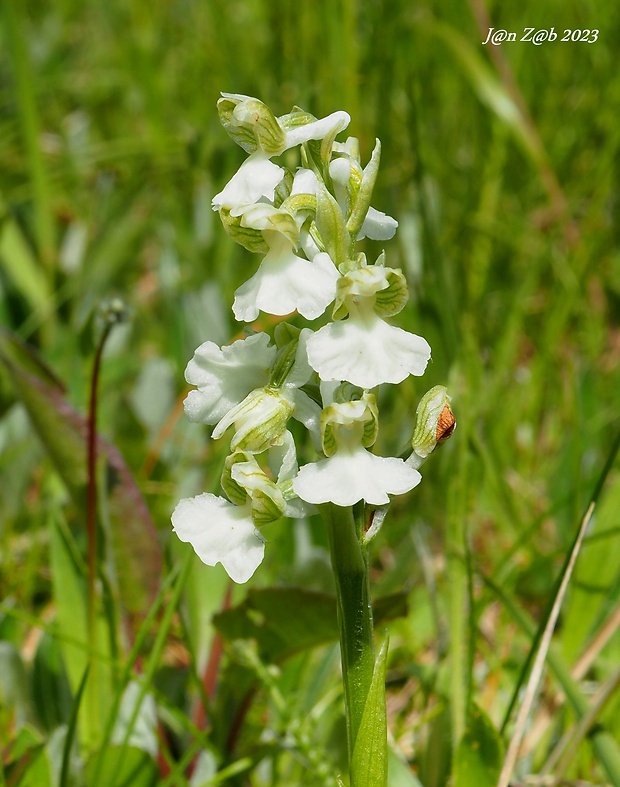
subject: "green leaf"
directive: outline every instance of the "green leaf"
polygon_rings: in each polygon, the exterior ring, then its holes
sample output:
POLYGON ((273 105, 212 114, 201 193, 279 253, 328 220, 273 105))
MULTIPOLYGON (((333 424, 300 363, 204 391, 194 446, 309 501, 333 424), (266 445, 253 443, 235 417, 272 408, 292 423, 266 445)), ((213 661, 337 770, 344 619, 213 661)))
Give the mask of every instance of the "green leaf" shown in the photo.
POLYGON ((570 593, 565 602, 562 618, 562 649, 566 663, 571 663, 600 626, 614 603, 614 594, 618 579, 618 555, 620 551, 620 533, 617 514, 620 509, 620 476, 609 480, 604 498, 599 503, 595 516, 586 536, 575 571, 570 593))
POLYGON ((422 787, 422 784, 418 778, 412 771, 402 754, 397 753, 392 747, 389 747, 388 754, 388 767, 390 779, 389 783, 389 787, 422 787))
POLYGON ((420 779, 425 787, 445 787, 448 781, 452 756, 452 735, 451 712, 449 705, 440 704, 430 719, 426 746, 419 753, 417 758, 419 765, 420 779))
POLYGON ((46 631, 42 636, 34 658, 32 672, 32 695, 38 718, 43 728, 50 732, 60 725, 67 722, 70 716, 72 700, 70 687, 62 658, 62 652, 57 640, 46 631))
MULTIPOLYGON (((156 764, 152 758, 142 750, 135 748, 128 748, 120 746, 109 746, 101 755, 101 769, 98 783, 103 784, 107 787, 153 787, 158 783, 159 775, 156 764)), ((87 766, 87 784, 93 783, 93 770, 99 755, 91 757, 87 766)))
MULTIPOLYGON (((0 331, 0 361, 7 370, 16 394, 26 409, 32 424, 59 474, 67 486, 78 507, 84 510, 87 484, 86 453, 87 419, 73 408, 65 398, 62 384, 34 351, 7 331, 0 331)), ((162 567, 162 558, 155 527, 139 490, 123 458, 115 447, 98 437, 97 443, 99 456, 104 458, 106 465, 105 479, 107 485, 104 491, 110 526, 110 546, 121 598, 125 609, 131 618, 142 615, 155 598, 162 567)))
POLYGON ((80 424, 78 414, 73 411, 64 398, 63 385, 31 348, 5 330, 0 330, 0 357, 11 379, 16 395, 27 410, 30 420, 56 468, 78 503, 82 503, 87 478, 86 471, 84 433, 80 433, 79 426, 85 427, 84 423, 80 424))
POLYGON ((26 671, 21 655, 15 646, 8 642, 0 641, 0 730, 6 725, 7 729, 10 721, 19 725, 23 724, 31 718, 31 708, 26 671))
POLYGON ((33 310, 49 308, 50 294, 45 275, 34 256, 18 224, 6 212, 6 208, 0 196, 0 264, 15 287, 33 310))
POLYGON ((56 607, 56 621, 60 631, 71 632, 70 640, 62 638, 58 640, 72 690, 77 691, 87 665, 86 643, 88 639, 87 628, 85 567, 76 551, 75 545, 65 522, 53 519, 50 526, 50 563, 53 593, 56 607))
POLYGON ((70 718, 68 727, 65 734, 60 765, 59 787, 69 787, 71 778, 72 752, 78 721, 78 714, 85 687, 88 679, 89 667, 87 666, 85 670, 76 693, 70 718))
POLYGON ((385 678, 388 647, 387 638, 380 650, 375 663, 372 680, 363 713, 351 760, 351 787, 382 787, 387 784, 388 760, 386 704, 385 700, 385 678))
MULTIPOLYGON (((85 569, 66 523, 60 520, 52 520, 50 530, 50 562, 52 573, 53 595, 57 608, 56 620, 59 632, 71 632, 66 636, 59 636, 60 648, 73 694, 78 694, 89 662, 89 649, 91 645, 87 622, 85 569)), ((92 660, 90 678, 92 683, 83 700, 80 718, 80 737, 87 745, 99 739, 101 732, 100 725, 112 696, 112 677, 108 664, 104 663, 102 657, 107 661, 111 658, 109 650, 110 634, 106 620, 100 615, 97 619, 96 643, 98 660, 92 660)))
POLYGON ((502 765, 504 750, 503 743, 498 732, 486 714, 479 707, 474 705, 470 714, 466 730, 455 752, 453 770, 453 781, 454 787, 495 787, 502 765))
POLYGON ((18 731, 7 749, 3 753, 3 773, 7 785, 19 785, 19 787, 48 787, 51 783, 51 773, 48 760, 45 755, 44 743, 39 733, 29 726, 25 726, 18 731))
POLYGON ((215 615, 213 619, 214 625, 224 638, 230 641, 237 639, 256 639, 262 658, 267 661, 278 661, 310 648, 337 640, 339 636, 336 617, 336 602, 334 596, 296 588, 268 588, 249 591, 245 600, 239 606, 215 615))
MULTIPOLYGON (((249 591, 245 600, 239 605, 214 616, 213 623, 222 636, 229 641, 237 639, 256 639, 262 657, 265 661, 278 662, 302 651, 339 640, 339 632, 336 614, 336 598, 330 595, 298 588, 267 588, 249 591)), ((406 593, 397 593, 377 600, 374 605, 374 616, 377 624, 406 614, 406 593)))
POLYGON ((461 65, 464 73, 481 102, 487 106, 511 131, 524 150, 539 165, 546 155, 537 136, 520 109, 501 82, 479 53, 478 49, 469 42, 467 38, 448 25, 433 21, 424 22, 425 26, 447 44, 461 65))

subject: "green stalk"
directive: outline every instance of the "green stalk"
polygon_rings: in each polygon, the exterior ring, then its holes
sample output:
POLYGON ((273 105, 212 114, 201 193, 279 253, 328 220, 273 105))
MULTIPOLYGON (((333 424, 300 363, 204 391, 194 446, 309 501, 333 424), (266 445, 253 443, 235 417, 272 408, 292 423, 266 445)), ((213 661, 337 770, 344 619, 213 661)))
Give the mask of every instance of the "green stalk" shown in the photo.
POLYGON ((352 757, 373 675, 375 655, 374 648, 372 608, 370 600, 367 549, 361 545, 362 522, 356 522, 352 509, 340 507, 329 503, 319 507, 328 532, 332 566, 336 583, 338 620, 340 632, 341 658, 344 689, 349 761, 352 757))

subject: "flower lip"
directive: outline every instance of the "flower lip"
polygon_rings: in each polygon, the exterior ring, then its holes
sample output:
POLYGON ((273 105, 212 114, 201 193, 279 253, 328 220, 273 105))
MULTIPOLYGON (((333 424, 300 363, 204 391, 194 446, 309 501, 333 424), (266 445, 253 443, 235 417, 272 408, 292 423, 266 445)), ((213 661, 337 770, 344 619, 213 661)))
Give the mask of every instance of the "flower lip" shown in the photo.
POLYGON ((308 360, 323 381, 344 380, 369 390, 382 383, 400 383, 410 374, 418 376, 423 374, 431 354, 430 347, 424 338, 385 323, 374 311, 364 315, 364 319, 357 319, 353 317, 326 325, 308 339, 307 346, 308 360))
POLYGON ((389 502, 389 495, 402 494, 414 488, 421 480, 419 472, 406 464, 400 459, 388 457, 380 457, 372 454, 360 445, 357 450, 341 454, 337 453, 331 457, 303 466, 293 482, 293 489, 301 499, 314 504, 331 502, 339 506, 350 506, 362 500, 375 505, 382 505, 389 502))
POLYGON ((252 521, 249 506, 240 507, 210 493, 204 493, 195 497, 181 500, 177 505, 172 515, 173 528, 180 540, 190 543, 198 556, 205 564, 213 566, 220 562, 232 580, 240 584, 248 581, 263 560, 265 546, 262 537, 252 521))
POLYGON ((235 292, 233 311, 237 320, 251 322, 257 319, 260 311, 281 316, 297 311, 308 319, 314 319, 321 315, 336 296, 336 284, 339 274, 328 254, 318 253, 311 262, 296 255, 289 244, 288 249, 284 246, 277 248, 272 247, 263 260, 257 272, 235 292))

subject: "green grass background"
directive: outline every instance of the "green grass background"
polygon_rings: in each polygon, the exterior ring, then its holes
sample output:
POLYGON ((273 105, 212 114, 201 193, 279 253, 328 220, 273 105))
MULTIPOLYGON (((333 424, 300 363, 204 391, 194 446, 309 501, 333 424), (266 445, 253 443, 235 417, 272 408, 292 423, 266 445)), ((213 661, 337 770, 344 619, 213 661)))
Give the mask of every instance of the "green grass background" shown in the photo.
MULTIPOLYGON (((425 465, 421 487, 398 501, 372 549, 374 596, 407 590, 410 612, 390 625, 389 714, 394 749, 409 766, 393 764, 391 784, 446 785, 454 746, 471 723, 473 702, 499 727, 532 639, 482 577, 490 578, 534 624, 540 621, 565 555, 620 428, 620 276, 618 164, 620 141, 620 6, 589 1, 498 3, 419 0, 164 0, 59 0, 53 3, 1 0, 0 29, 0 324, 35 347, 66 387, 66 398, 82 413, 87 408, 99 302, 114 295, 124 299, 132 318, 114 332, 106 350, 100 384, 100 432, 121 451, 146 499, 166 554, 161 580, 185 559, 186 549, 171 536, 169 515, 178 498, 217 488, 224 449, 179 414, 184 367, 196 346, 207 339, 226 343, 239 332, 230 309, 233 292, 255 269, 257 259, 229 241, 209 203, 244 158, 220 127, 215 107, 220 90, 256 95, 280 115, 297 103, 318 116, 346 108, 366 161, 378 136, 383 141, 382 164, 373 204, 400 221, 399 233, 386 247, 387 263, 407 271, 412 297, 398 324, 428 338, 434 354, 426 375, 382 394, 379 453, 400 452, 420 395, 434 384, 447 384, 459 424, 454 438, 425 465), (506 43, 500 47, 481 46, 489 26, 522 32, 524 28, 599 29, 598 42, 506 43)), ((193 673, 203 670, 213 635, 209 616, 223 605, 224 572, 195 564, 182 574, 181 617, 170 622, 151 674, 167 721, 179 738, 168 757, 176 784, 185 784, 177 758, 207 747, 222 768, 249 759, 243 774, 204 784, 283 784, 330 784, 342 754, 331 732, 340 727, 337 651, 328 646, 301 655, 260 679, 261 690, 236 750, 227 752, 213 729, 199 735, 190 718, 199 691, 193 673), (272 732, 258 748, 260 729, 272 732)), ((76 686, 42 702, 33 664, 44 643, 61 659, 58 643, 72 637, 70 616, 63 625, 63 576, 53 575, 54 522, 64 522, 78 550, 84 548, 84 513, 73 503, 5 373, 0 379, 0 635, 4 664, 15 658, 23 665, 25 692, 14 701, 14 679, 0 680, 0 742, 6 749, 25 723, 39 742, 49 742, 59 723, 67 724, 76 686)), ((616 619, 620 594, 620 477, 616 467, 609 476, 563 610, 554 644, 567 669, 592 645, 595 653, 579 687, 586 698, 617 673, 620 653, 616 619), (596 633, 611 619, 611 636, 603 642, 596 633)), ((320 522, 297 526, 286 522, 270 528, 266 561, 250 584, 253 588, 287 584, 330 591, 329 567, 320 522)), ((520 774, 539 773, 559 739, 576 721, 562 704, 520 762, 520 774)), ((565 770, 567 778, 602 783, 610 779, 588 739, 575 746, 565 770)), ((620 737, 620 694, 612 690, 597 719, 620 737)), ((559 687, 550 673, 533 716, 540 720, 559 687)), ((113 660, 119 670, 127 651, 121 640, 113 660)), ((233 601, 244 599, 246 587, 234 589, 233 601)), ((366 243, 371 258, 381 246, 366 243)))

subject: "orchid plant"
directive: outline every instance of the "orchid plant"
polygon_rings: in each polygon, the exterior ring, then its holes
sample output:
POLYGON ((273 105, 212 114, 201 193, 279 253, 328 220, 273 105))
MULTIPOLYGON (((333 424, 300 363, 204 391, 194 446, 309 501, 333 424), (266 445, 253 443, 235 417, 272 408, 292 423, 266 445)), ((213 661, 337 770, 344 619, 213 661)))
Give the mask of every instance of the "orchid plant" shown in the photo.
POLYGON ((245 337, 221 348, 209 340, 200 346, 187 366, 186 381, 195 387, 184 401, 189 420, 213 426, 212 438, 230 437, 230 450, 221 475, 222 496, 206 493, 179 502, 171 518, 177 537, 190 543, 201 560, 208 565, 221 563, 234 582, 247 582, 262 562, 266 548, 260 529, 281 517, 299 518, 318 510, 326 523, 337 590, 351 785, 385 784, 387 770, 383 676, 387 646, 375 657, 366 547, 384 520, 392 496, 410 492, 422 479, 418 468, 439 442, 450 435, 455 425, 445 387, 436 386, 420 400, 411 447, 402 457, 381 457, 371 452, 379 430, 378 387, 423 374, 432 354, 426 339, 389 324, 408 302, 408 288, 402 271, 388 267, 383 252, 373 264, 354 245, 363 238, 387 241, 396 233, 397 221, 369 205, 379 166, 381 146, 378 139, 367 166, 362 167, 358 139, 335 140, 351 120, 342 110, 319 120, 299 107, 278 118, 259 99, 224 92, 218 103, 219 119, 229 135, 249 156, 212 203, 231 239, 263 258, 255 273, 235 293, 233 310, 236 320, 248 324, 262 312, 281 317, 296 312, 311 322, 327 314, 332 318, 316 331, 281 321, 271 335, 247 329, 245 337), (291 417, 304 425, 318 458, 299 468, 296 442, 288 426, 291 417), (294 171, 271 160, 294 147, 300 147, 300 166, 294 171))

